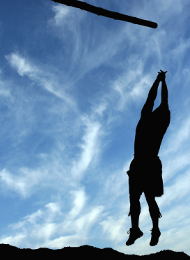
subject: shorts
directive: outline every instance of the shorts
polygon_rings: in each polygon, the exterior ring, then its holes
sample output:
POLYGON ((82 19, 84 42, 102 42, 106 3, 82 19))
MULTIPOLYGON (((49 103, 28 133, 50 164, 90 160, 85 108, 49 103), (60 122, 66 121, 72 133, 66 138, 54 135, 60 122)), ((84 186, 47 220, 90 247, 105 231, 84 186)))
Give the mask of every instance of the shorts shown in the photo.
POLYGON ((154 156, 156 157, 152 157, 134 158, 131 163, 129 171, 127 171, 127 173, 129 177, 129 194, 132 195, 138 195, 138 196, 142 194, 142 192, 146 192, 155 197, 160 197, 163 195, 164 191, 162 175, 162 165, 160 160, 158 156, 154 156))

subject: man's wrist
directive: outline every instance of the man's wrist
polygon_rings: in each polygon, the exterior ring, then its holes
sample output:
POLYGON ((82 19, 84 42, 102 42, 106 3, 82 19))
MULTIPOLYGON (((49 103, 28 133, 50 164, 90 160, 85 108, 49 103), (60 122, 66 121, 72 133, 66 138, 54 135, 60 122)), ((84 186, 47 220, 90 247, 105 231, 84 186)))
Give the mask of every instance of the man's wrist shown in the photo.
POLYGON ((162 80, 158 77, 160 76, 158 75, 155 81, 158 82, 160 82, 162 80))
POLYGON ((165 78, 164 78, 161 80, 163 84, 164 82, 165 84, 165 78))

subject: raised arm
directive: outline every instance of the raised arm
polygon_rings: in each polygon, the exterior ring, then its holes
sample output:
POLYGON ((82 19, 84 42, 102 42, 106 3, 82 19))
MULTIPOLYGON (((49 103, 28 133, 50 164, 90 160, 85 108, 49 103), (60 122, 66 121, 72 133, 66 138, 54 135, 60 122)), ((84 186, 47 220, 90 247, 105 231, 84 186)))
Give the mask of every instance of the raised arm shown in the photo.
POLYGON ((162 82, 161 98, 161 104, 168 107, 168 91, 165 79, 165 77, 163 77, 162 82))
POLYGON ((152 110, 154 106, 154 102, 156 98, 157 94, 157 92, 160 81, 162 82, 161 100, 161 104, 164 105, 166 105, 168 108, 168 92, 165 80, 165 75, 167 71, 165 72, 164 73, 161 69, 158 73, 157 77, 151 88, 149 92, 148 97, 143 107, 141 112, 141 116, 147 115, 148 113, 152 112, 152 110))
POLYGON ((147 99, 143 107, 141 112, 141 116, 146 115, 148 113, 152 112, 152 110, 154 106, 154 102, 156 98, 157 94, 158 87, 161 79, 160 78, 160 73, 159 73, 149 92, 147 99))

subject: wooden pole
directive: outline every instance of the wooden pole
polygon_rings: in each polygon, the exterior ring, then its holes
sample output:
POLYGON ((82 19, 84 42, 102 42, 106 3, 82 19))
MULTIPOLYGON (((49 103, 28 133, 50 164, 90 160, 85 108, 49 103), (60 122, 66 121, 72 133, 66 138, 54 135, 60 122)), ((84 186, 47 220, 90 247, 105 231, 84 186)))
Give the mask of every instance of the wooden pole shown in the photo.
POLYGON ((145 20, 138 18, 126 15, 116 12, 111 11, 98 7, 96 7, 90 4, 76 0, 52 0, 52 1, 63 4, 65 5, 74 7, 79 8, 82 10, 84 10, 92 13, 110 18, 117 20, 120 20, 136 24, 149 27, 152 28, 157 28, 157 23, 151 21, 145 20))

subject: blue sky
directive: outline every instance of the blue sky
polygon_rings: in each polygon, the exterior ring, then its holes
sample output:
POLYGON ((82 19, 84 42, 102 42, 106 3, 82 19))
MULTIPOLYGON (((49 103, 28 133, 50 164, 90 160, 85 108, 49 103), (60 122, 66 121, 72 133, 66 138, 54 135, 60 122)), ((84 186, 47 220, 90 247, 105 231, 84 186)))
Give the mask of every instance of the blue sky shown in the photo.
MULTIPOLYGON (((50 0, 16 1, 7 0, 0 3, 0 188, 0 242, 23 248, 33 248, 46 247, 54 249, 70 246, 90 245, 101 248, 110 247, 123 253, 143 255, 168 249, 189 254, 190 235, 190 118, 189 114, 190 100, 190 34, 189 30, 190 18, 190 4, 188 0, 131 1, 121 0, 88 0, 87 3, 114 11, 156 22, 159 26, 155 29, 98 16, 75 8, 57 4, 50 0), (129 211, 128 178, 126 172, 132 159, 136 125, 148 93, 160 69, 167 70, 166 78, 169 94, 169 107, 171 111, 171 123, 164 137, 159 154, 163 167, 164 195, 157 199, 162 215, 159 223, 162 234, 158 245, 154 247, 149 246, 152 224, 145 198, 141 197, 140 227, 145 235, 128 248, 125 243, 128 238, 127 232, 131 226, 129 211)), ((160 87, 155 106, 160 104, 160 87)))

